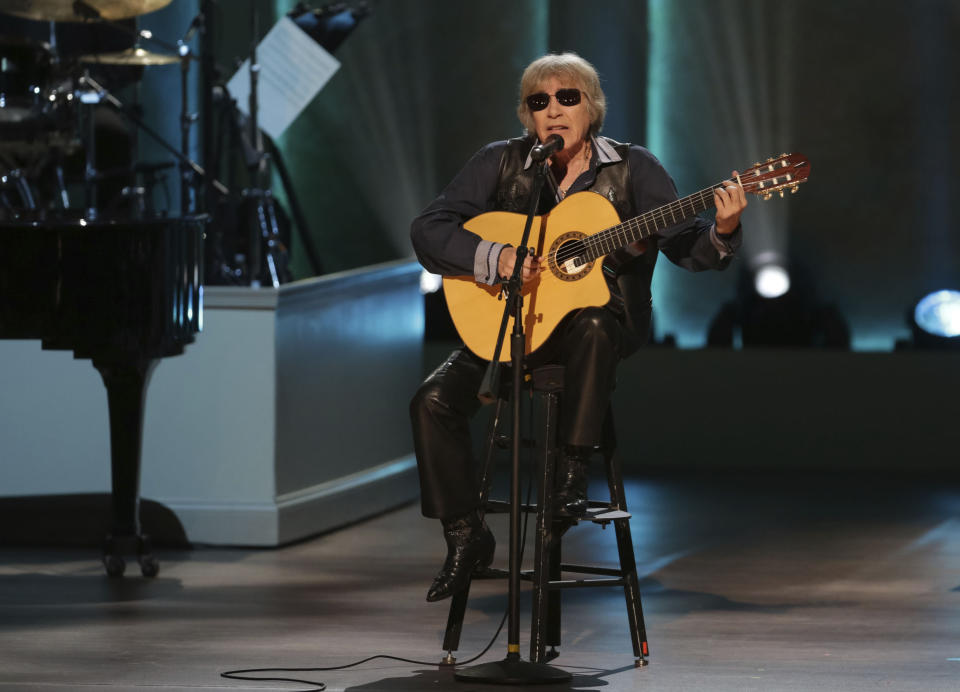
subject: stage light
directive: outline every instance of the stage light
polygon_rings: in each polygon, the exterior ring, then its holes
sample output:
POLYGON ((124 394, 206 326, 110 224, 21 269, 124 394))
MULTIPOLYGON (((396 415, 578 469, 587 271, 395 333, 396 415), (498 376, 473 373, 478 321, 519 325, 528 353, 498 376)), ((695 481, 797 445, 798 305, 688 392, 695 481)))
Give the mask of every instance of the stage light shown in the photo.
POLYGON ((720 347, 813 348, 848 349, 850 345, 850 334, 845 319, 835 305, 820 299, 810 272, 794 261, 785 260, 782 256, 770 252, 757 255, 753 269, 742 269, 736 298, 723 305, 713 318, 708 328, 707 345, 720 347))
POLYGON ((772 299, 785 295, 790 289, 790 278, 789 274, 785 268, 779 265, 774 264, 770 264, 761 267, 756 270, 754 278, 754 286, 757 293, 764 298, 772 299))
POLYGON ((357 26, 361 20, 370 14, 370 10, 365 2, 359 2, 353 9, 345 2, 338 2, 330 3, 318 9, 310 9, 305 2, 299 2, 287 15, 291 19, 323 48, 332 54, 336 49, 357 26))
POLYGON ((912 335, 912 343, 908 341, 898 341, 897 349, 909 349, 960 350, 960 291, 943 289, 933 292, 923 297, 908 311, 907 319, 912 335))
POLYGON ((939 290, 926 296, 919 301, 913 311, 913 319, 918 328, 936 337, 952 338, 960 336, 960 291, 950 290, 939 290))

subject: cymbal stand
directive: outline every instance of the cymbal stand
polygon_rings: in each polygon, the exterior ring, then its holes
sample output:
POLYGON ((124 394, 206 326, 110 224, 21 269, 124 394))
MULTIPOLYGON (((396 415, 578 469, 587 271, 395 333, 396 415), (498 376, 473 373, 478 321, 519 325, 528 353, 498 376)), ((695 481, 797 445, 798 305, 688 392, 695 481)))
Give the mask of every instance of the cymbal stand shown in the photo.
POLYGON ((89 70, 85 70, 84 74, 79 81, 80 85, 88 87, 78 90, 80 104, 78 108, 78 116, 80 120, 78 129, 85 140, 84 144, 85 154, 84 185, 86 217, 91 220, 97 218, 97 193, 96 184, 97 178, 95 144, 95 107, 102 99, 104 90, 93 85, 97 83, 89 77, 89 70))
MULTIPOLYGON (((63 152, 58 150, 54 167, 54 183, 63 209, 68 209, 70 206, 69 195, 64 178, 64 173, 63 152)), ((48 42, 51 59, 51 66, 55 74, 61 65, 56 30, 56 21, 49 21, 49 38, 48 42)))
MULTIPOLYGON (((196 211, 196 200, 192 198, 195 193, 193 172, 189 165, 185 163, 189 158, 190 131, 193 124, 197 119, 197 113, 189 113, 188 81, 190 62, 193 57, 188 42, 190 33, 194 30, 192 25, 186 36, 178 42, 178 52, 180 56, 181 96, 180 124, 181 130, 181 153, 180 170, 181 212, 183 216, 187 216, 191 211, 196 211)), ((201 24, 203 15, 199 14, 201 24)))

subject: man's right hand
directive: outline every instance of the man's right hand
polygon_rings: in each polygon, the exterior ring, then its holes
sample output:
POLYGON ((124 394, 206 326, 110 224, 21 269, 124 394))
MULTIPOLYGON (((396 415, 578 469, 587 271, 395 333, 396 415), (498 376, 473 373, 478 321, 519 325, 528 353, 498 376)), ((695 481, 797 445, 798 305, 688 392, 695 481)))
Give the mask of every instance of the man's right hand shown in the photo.
MULTIPOLYGON (((505 279, 509 279, 513 273, 516 260, 516 249, 511 246, 503 247, 498 259, 498 270, 499 276, 505 279)), ((532 255, 527 255, 524 261, 522 276, 522 282, 525 285, 534 280, 539 276, 540 270, 540 258, 532 255)))

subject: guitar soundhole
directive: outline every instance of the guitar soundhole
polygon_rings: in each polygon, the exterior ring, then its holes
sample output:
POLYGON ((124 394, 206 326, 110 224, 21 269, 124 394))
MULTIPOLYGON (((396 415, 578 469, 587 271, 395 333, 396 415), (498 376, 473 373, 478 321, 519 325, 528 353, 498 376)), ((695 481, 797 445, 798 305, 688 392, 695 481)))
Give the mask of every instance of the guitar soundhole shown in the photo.
POLYGON ((555 240, 550 249, 548 257, 548 265, 552 273, 558 278, 564 281, 576 281, 588 275, 593 265, 593 261, 586 261, 583 256, 586 250, 582 241, 585 235, 576 231, 563 234, 555 240))

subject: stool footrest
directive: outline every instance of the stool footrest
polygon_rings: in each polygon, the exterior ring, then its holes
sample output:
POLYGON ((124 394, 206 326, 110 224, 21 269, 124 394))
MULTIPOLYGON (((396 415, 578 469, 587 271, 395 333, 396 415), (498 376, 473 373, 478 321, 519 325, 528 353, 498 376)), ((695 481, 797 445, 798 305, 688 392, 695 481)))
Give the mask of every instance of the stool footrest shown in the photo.
POLYGON ((606 586, 618 586, 623 587, 626 583, 625 578, 600 578, 598 579, 581 579, 553 580, 546 582, 545 588, 549 590, 606 586))
MULTIPOLYGON (((509 571, 498 568, 489 568, 476 572, 470 577, 474 580, 489 579, 504 579, 509 578, 509 571)), ((527 570, 521 570, 520 577, 522 580, 533 581, 534 570, 527 570)))
MULTIPOLYGON (((510 509, 510 504, 508 501, 500 500, 487 500, 485 507, 485 511, 488 513, 509 513, 510 509)), ((538 506, 534 504, 529 504, 523 503, 521 506, 521 511, 528 513, 536 513, 538 510, 538 506)))
POLYGON ((581 519, 596 522, 606 522, 620 520, 628 520, 633 516, 628 512, 613 508, 608 505, 596 508, 592 507, 588 509, 586 515, 581 519))
POLYGON ((582 574, 589 574, 610 576, 617 577, 621 577, 625 576, 623 569, 602 567, 589 565, 581 565, 577 564, 561 563, 560 568, 561 572, 570 572, 582 574))
MULTIPOLYGON (((577 574, 602 575, 616 578, 611 580, 586 580, 588 585, 614 585, 622 585, 622 580, 625 576, 624 571, 620 569, 578 564, 560 563, 560 572, 571 572, 577 574)), ((473 574, 472 579, 500 579, 509 577, 509 571, 497 568, 487 568, 473 574)), ((534 570, 521 570, 520 576, 522 580, 533 581, 534 570)), ((547 583, 557 583, 567 581, 585 581, 583 580, 555 580, 547 583)))
POLYGON ((472 580, 483 579, 495 579, 508 578, 510 573, 506 570, 488 567, 480 571, 475 572, 472 576, 472 580))
MULTIPOLYGON (((614 508, 609 503, 595 502, 590 502, 590 506, 583 517, 573 517, 563 514, 556 514, 555 519, 564 520, 589 521, 599 523, 622 520, 628 520, 633 516, 628 512, 614 508)), ((506 513, 510 512, 510 502, 502 500, 487 500, 484 511, 491 514, 506 513)), ((521 512, 536 513, 539 509, 537 505, 525 503, 521 505, 521 512)))

